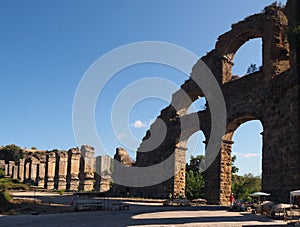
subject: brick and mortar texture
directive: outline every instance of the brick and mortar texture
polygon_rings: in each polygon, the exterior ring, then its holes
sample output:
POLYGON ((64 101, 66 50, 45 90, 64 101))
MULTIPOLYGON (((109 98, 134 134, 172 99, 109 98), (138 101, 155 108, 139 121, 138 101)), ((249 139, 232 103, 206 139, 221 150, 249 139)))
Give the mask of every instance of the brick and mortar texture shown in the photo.
MULTIPOLYGON (((289 192, 300 188, 300 158, 299 143, 300 139, 299 126, 299 47, 289 43, 286 32, 287 28, 299 25, 299 0, 290 0, 285 9, 274 6, 266 7, 262 13, 253 15, 238 23, 232 25, 232 30, 220 36, 214 49, 201 59, 212 71, 222 90, 226 104, 227 120, 226 132, 222 139, 218 156, 213 163, 205 172, 205 197, 209 203, 227 205, 231 191, 231 164, 232 137, 236 129, 243 123, 253 120, 259 120, 263 126, 262 136, 263 140, 262 157, 262 190, 271 194, 271 200, 279 202, 287 202, 289 198, 289 192), (232 70, 234 55, 243 44, 252 38, 261 38, 263 42, 263 64, 259 71, 239 78, 233 78, 232 70)), ((192 102, 205 95, 190 78, 182 85, 180 90, 173 94, 171 105, 162 110, 160 115, 147 132, 137 152, 135 166, 144 167, 159 163, 170 157, 174 156, 174 164, 171 168, 181 167, 174 177, 160 184, 143 188, 131 188, 133 194, 151 197, 167 198, 171 194, 183 194, 185 190, 185 144, 189 137, 200 129, 193 125, 183 130, 179 121, 192 119, 193 114, 186 114, 191 103, 182 93, 187 93, 192 102), (147 153, 142 151, 148 149, 151 141, 164 135, 164 141, 156 148, 147 153), (164 122, 167 128, 165 136, 161 131, 160 120, 164 122)), ((206 110, 197 112, 201 129, 208 141, 210 134, 210 111, 208 105, 206 110)), ((197 62, 192 69, 191 78, 199 77, 198 70, 201 64, 197 62)))

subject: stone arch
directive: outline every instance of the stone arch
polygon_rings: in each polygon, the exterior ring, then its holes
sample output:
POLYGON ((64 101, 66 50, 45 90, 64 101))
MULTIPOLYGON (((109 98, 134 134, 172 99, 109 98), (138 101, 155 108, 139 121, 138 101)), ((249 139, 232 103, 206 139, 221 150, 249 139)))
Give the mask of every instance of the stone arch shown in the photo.
POLYGON ((219 82, 223 84, 232 81, 232 69, 234 56, 235 54, 241 46, 251 39, 257 38, 261 38, 263 42, 263 62, 262 69, 265 79, 269 79, 285 71, 290 67, 289 60, 289 44, 285 32, 288 25, 288 21, 282 9, 271 6, 265 8, 263 13, 253 15, 248 17, 242 21, 232 25, 232 29, 219 37, 215 49, 202 58, 207 65, 213 69, 213 72, 219 82))
MULTIPOLYGON (((226 105, 227 113, 227 130, 223 138, 218 155, 213 163, 205 172, 207 179, 205 197, 210 203, 227 205, 228 199, 231 189, 231 156, 232 136, 236 128, 245 121, 257 119, 261 121, 264 128, 263 147, 264 151, 263 172, 263 178, 268 180, 263 181, 263 189, 283 201, 287 201, 287 196, 283 195, 290 189, 298 189, 300 180, 299 156, 292 155, 295 150, 299 149, 299 143, 297 139, 299 135, 299 128, 289 122, 298 122, 299 109, 298 100, 297 74, 290 70, 289 53, 289 46, 285 32, 289 22, 282 9, 272 5, 265 8, 263 13, 253 15, 236 24, 232 25, 232 30, 220 36, 215 48, 201 59, 212 71, 222 90, 226 105), (263 63, 262 70, 232 82, 231 62, 237 50, 246 42, 253 38, 263 38, 263 63), (281 140, 287 132, 293 135, 282 145, 281 140), (280 172, 284 165, 289 176, 284 178, 280 172), (274 189, 274 181, 278 183, 274 189), (294 178, 299 179, 297 184, 294 178), (280 127, 280 132, 276 131, 280 127)), ((159 163, 174 154, 174 170, 179 166, 185 166, 185 148, 187 140, 194 132, 200 130, 190 120, 197 116, 201 122, 200 128, 208 140, 210 135, 210 116, 209 103, 206 110, 188 114, 187 109, 197 98, 206 96, 191 78, 201 77, 198 73, 202 63, 198 61, 193 67, 190 79, 185 82, 178 91, 173 94, 171 104, 160 112, 158 119, 164 122, 167 130, 164 140, 158 147, 148 152, 142 152, 148 139, 153 135, 159 136, 161 132, 156 120, 151 126, 137 151, 136 162, 136 167, 144 167, 159 163), (181 120, 186 122, 184 127, 180 124, 181 120)), ((168 197, 170 191, 176 194, 184 193, 185 186, 183 177, 185 169, 181 167, 179 172, 172 178, 160 184, 141 189, 145 195, 152 197, 168 197)))
POLYGON ((248 41, 257 38, 262 38, 263 46, 263 60, 262 71, 265 72, 265 77, 269 78, 271 73, 274 76, 279 74, 287 69, 286 63, 289 63, 289 47, 287 38, 284 34, 288 24, 287 18, 281 10, 272 10, 272 8, 266 8, 267 13, 253 15, 236 24, 232 25, 232 30, 220 36, 216 45, 216 50, 222 57, 222 73, 223 75, 222 80, 223 84, 232 80, 232 69, 234 56, 238 49, 248 41), (281 67, 284 63, 285 67, 281 67))

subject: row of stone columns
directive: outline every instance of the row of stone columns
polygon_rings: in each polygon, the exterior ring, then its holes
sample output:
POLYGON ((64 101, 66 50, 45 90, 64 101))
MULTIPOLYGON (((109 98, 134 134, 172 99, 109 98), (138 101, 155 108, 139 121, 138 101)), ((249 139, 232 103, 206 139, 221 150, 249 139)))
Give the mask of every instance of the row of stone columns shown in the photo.
POLYGON ((79 190, 86 191, 90 191, 94 190, 101 191, 105 191, 109 190, 110 178, 110 170, 111 158, 108 156, 102 156, 94 157, 95 152, 93 147, 87 145, 83 145, 80 150, 77 148, 73 148, 68 151, 56 151, 44 152, 37 154, 33 153, 27 157, 20 159, 18 165, 13 161, 5 162, 4 160, 0 160, 0 168, 4 169, 7 176, 18 179, 22 182, 27 183, 50 190, 54 189, 75 191, 79 190))

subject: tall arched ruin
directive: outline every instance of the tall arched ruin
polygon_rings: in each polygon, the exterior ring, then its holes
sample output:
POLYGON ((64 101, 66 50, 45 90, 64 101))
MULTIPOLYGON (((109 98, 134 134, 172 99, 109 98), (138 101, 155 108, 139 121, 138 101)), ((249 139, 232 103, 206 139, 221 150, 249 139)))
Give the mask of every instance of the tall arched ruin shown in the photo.
MULTIPOLYGON (((219 37, 214 49, 201 59, 212 71, 220 86, 224 96, 227 112, 227 126, 218 155, 213 163, 205 172, 205 197, 210 203, 227 205, 231 188, 231 159, 232 137, 234 132, 242 123, 252 120, 260 120, 263 126, 262 177, 262 187, 264 191, 271 193, 273 199, 279 201, 288 201, 289 191, 300 188, 299 113, 299 63, 298 58, 299 54, 297 45, 290 45, 286 32, 288 27, 299 26, 299 2, 290 0, 285 9, 273 5, 266 7, 262 13, 253 15, 236 24, 232 24, 232 29, 219 37), (233 79, 232 70, 234 56, 240 47, 249 40, 255 38, 261 38, 263 42, 263 64, 259 71, 250 74, 237 79, 233 79)), ((193 80, 189 79, 182 85, 180 90, 173 94, 171 104, 162 110, 156 121, 152 124, 138 150, 135 165, 139 167, 157 164, 174 154, 174 168, 181 169, 174 177, 160 184, 140 189, 134 189, 145 196, 156 197, 167 197, 169 193, 178 194, 185 192, 185 165, 186 143, 189 137, 199 129, 192 124, 183 132, 179 122, 183 120, 188 121, 198 114, 200 125, 200 129, 204 134, 207 141, 210 136, 210 117, 209 102, 206 110, 188 114, 188 109, 192 102, 181 94, 183 90, 193 102, 200 97, 206 97, 193 80), (164 140, 160 146, 150 152, 142 152, 150 138, 160 134, 159 121, 163 120, 167 127, 167 132, 164 140)), ((200 61, 193 66, 190 78, 199 77, 198 70, 200 61)))

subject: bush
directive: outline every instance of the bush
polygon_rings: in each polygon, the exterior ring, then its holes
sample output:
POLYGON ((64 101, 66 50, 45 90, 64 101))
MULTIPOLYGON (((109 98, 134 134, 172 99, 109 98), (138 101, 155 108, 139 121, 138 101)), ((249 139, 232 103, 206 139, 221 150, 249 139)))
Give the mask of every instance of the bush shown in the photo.
POLYGON ((4 191, 11 190, 29 190, 29 186, 25 184, 20 183, 19 180, 15 179, 7 178, 0 178, 0 190, 4 191))
POLYGON ((0 154, 0 159, 8 161, 15 161, 16 165, 17 164, 19 163, 19 159, 22 158, 23 154, 23 152, 21 148, 13 144, 9 145, 8 145, 2 148, 0 154))
POLYGON ((9 201, 11 198, 11 196, 9 195, 10 194, 4 191, 0 191, 0 212, 1 212, 9 210, 10 205, 9 201))
POLYGON ((203 156, 199 155, 195 157, 191 156, 190 163, 186 165, 186 197, 189 199, 203 198, 204 183, 204 180, 203 173, 199 171, 199 167, 203 156))
POLYGON ((5 176, 5 171, 2 169, 0 169, 0 178, 4 178, 5 176))

